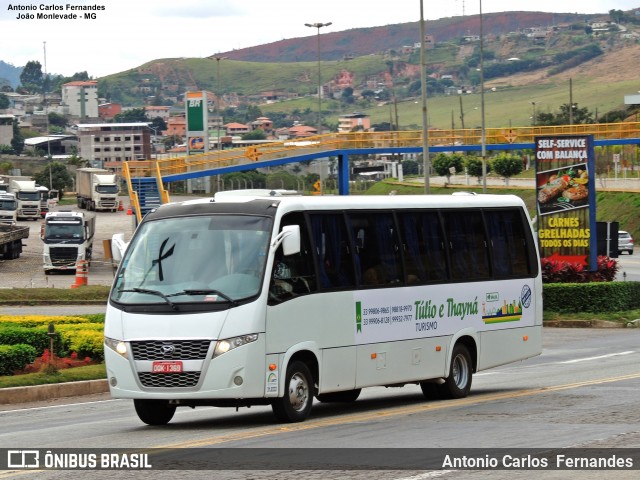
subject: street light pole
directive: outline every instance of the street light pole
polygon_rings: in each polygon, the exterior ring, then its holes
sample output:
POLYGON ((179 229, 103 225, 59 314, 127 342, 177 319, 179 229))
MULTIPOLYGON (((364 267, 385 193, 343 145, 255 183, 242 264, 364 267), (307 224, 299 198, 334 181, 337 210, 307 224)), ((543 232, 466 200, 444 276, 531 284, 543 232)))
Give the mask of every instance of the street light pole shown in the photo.
POLYGON ((422 127, 423 145, 422 149, 423 153, 424 187, 424 194, 430 194, 430 165, 428 139, 428 126, 427 103, 426 74, 426 55, 425 34, 424 15, 423 0, 420 0, 420 24, 421 46, 421 59, 420 63, 421 69, 421 88, 422 110, 422 127))
POLYGON ((481 148, 482 166, 483 188, 483 193, 486 193, 487 189, 487 170, 486 147, 485 111, 484 88, 484 77, 483 58, 484 54, 483 50, 484 46, 483 31, 482 0, 479 0, 480 39, 480 77, 481 99, 481 148))
POLYGON ((215 56, 213 57, 216 61, 216 98, 215 109, 216 121, 217 143, 217 151, 221 150, 220 125, 219 123, 221 118, 220 113, 220 107, 219 100, 221 92, 220 83, 220 61, 228 58, 224 56, 215 56))
POLYGON ((319 135, 321 132, 321 110, 322 92, 321 69, 320 44, 320 28, 332 25, 332 22, 325 23, 305 23, 305 26, 315 28, 317 29, 317 55, 318 77, 318 129, 317 134, 319 135))

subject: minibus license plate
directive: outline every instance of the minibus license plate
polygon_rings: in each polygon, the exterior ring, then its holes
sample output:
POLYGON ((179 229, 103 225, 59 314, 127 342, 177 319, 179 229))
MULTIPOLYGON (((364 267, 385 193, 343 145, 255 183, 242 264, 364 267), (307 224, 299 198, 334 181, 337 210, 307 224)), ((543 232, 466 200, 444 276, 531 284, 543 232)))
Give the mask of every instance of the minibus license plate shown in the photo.
POLYGON ((153 373, 181 373, 183 365, 181 361, 157 361, 153 362, 152 369, 153 373))

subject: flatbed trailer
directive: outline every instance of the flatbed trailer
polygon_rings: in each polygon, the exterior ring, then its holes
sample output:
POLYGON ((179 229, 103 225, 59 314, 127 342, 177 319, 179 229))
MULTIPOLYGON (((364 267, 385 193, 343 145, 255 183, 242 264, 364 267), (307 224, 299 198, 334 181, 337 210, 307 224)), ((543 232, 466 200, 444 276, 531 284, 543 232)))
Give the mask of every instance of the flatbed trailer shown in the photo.
POLYGON ((9 260, 18 258, 22 252, 22 240, 28 238, 29 234, 29 228, 30 227, 4 224, 0 224, 0 255, 4 260, 9 260))

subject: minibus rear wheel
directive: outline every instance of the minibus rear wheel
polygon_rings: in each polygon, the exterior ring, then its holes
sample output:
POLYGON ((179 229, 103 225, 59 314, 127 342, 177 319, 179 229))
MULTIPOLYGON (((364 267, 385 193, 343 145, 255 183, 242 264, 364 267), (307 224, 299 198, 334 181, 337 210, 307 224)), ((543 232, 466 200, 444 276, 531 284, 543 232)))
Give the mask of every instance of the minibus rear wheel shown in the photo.
POLYGON ((449 374, 441 388, 443 388, 447 398, 457 399, 466 397, 470 391, 472 380, 473 365, 471 360, 471 356, 468 349, 465 345, 459 343, 454 346, 451 359, 449 374))
POLYGON ((169 404, 169 402, 165 400, 150 400, 134 399, 134 406, 137 414, 141 421, 149 425, 155 426, 168 424, 174 415, 176 409, 176 405, 169 404))
POLYGON ((272 406, 273 412, 275 416, 279 421, 292 423, 304 421, 308 416, 312 407, 314 386, 312 374, 306 364, 300 361, 293 361, 288 365, 285 381, 285 391, 283 397, 274 399, 272 406))

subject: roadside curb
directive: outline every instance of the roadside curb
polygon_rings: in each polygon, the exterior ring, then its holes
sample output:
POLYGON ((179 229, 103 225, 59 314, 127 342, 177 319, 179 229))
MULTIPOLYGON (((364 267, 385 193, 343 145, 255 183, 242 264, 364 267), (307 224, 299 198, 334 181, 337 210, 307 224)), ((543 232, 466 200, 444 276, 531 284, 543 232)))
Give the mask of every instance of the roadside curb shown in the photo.
POLYGON ((543 327, 566 328, 625 328, 626 324, 625 323, 600 320, 552 320, 543 322, 543 327))
POLYGON ((57 398, 88 395, 92 394, 105 393, 109 391, 108 381, 105 378, 100 380, 95 380, 71 382, 32 386, 4 388, 0 390, 0 404, 7 404, 24 403, 49 400, 57 398))

